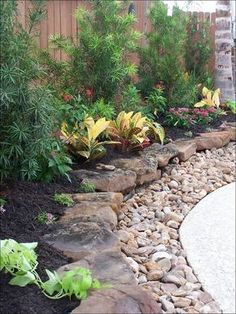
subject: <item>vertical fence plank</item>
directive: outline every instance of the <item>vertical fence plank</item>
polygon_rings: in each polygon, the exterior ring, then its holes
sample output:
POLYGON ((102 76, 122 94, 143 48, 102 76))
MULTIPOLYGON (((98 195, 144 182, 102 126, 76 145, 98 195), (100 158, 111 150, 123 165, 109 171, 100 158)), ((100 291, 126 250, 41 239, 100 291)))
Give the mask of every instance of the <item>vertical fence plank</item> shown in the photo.
MULTIPOLYGON (((66 37, 70 37, 72 33, 72 27, 71 6, 71 2, 70 0, 66 1, 67 0, 61 0, 61 34, 66 37)), ((61 54, 61 58, 64 60, 68 60, 68 57, 62 50, 61 54)))
MULTIPOLYGON (((50 35, 56 34, 55 33, 55 12, 54 1, 51 0, 47 2, 47 21, 48 33, 47 31, 48 39, 47 37, 48 43, 48 48, 50 48, 49 39, 50 35)), ((54 57, 55 57, 55 51, 52 49, 48 49, 50 50, 50 54, 54 57)))
POLYGON ((73 2, 72 0, 71 9, 71 13, 72 24, 71 26, 72 30, 71 34, 74 42, 75 41, 76 42, 77 26, 77 24, 75 16, 75 12, 79 5, 77 1, 75 0, 73 2))
POLYGON ((26 17, 25 4, 25 0, 18 0, 17 7, 17 15, 18 13, 17 19, 20 24, 24 27, 26 26, 26 17))
MULTIPOLYGON (((59 0, 55 0, 53 1, 54 5, 54 30, 55 34, 61 34, 61 5, 60 7, 61 1, 59 0)), ((54 50, 54 55, 57 60, 61 60, 61 51, 59 50, 54 50)))

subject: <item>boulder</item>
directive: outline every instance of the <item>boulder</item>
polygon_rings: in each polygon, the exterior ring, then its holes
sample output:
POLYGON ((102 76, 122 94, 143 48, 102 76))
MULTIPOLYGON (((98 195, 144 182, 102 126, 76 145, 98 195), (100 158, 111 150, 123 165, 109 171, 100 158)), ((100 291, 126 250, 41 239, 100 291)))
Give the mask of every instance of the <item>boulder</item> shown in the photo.
POLYGON ((99 171, 93 171, 82 169, 80 170, 73 170, 73 174, 80 179, 85 179, 89 181, 95 185, 96 190, 106 192, 117 192, 126 193, 132 191, 136 184, 136 180, 137 176, 135 172, 128 170, 116 169, 113 171, 107 171, 103 170, 99 171))
POLYGON ((197 151, 206 150, 208 149, 209 150, 213 148, 221 148, 222 146, 222 140, 221 142, 220 138, 214 137, 202 137, 198 136, 200 137, 195 137, 194 140, 197 146, 197 151))
POLYGON ((150 154, 144 155, 146 154, 144 154, 139 157, 127 158, 123 158, 117 159, 112 161, 112 165, 113 165, 118 168, 120 168, 124 170, 131 170, 136 173, 137 177, 136 182, 137 185, 142 185, 142 184, 150 182, 154 180, 160 179, 161 174, 159 170, 157 170, 158 164, 157 157, 150 154))
POLYGON ((107 205, 104 201, 104 203, 100 202, 101 203, 89 202, 82 202, 78 204, 76 204, 72 207, 68 208, 65 210, 63 215, 60 220, 60 222, 64 223, 69 222, 77 218, 82 218, 84 217, 87 221, 96 222, 105 222, 109 224, 112 230, 117 226, 118 221, 117 219, 117 215, 111 206, 107 205))
POLYGON ((134 285, 127 286, 122 285, 109 289, 103 289, 92 292, 90 296, 86 300, 82 300, 80 305, 70 313, 73 314, 135 314, 154 314, 163 313, 160 305, 146 292, 139 287, 134 285))
POLYGON ((177 156, 178 155, 178 151, 174 144, 168 144, 163 146, 157 143, 155 143, 150 146, 146 148, 141 152, 140 153, 143 157, 143 155, 147 155, 152 156, 157 158, 158 163, 158 167, 163 168, 161 167, 165 167, 169 162, 169 160, 177 156))
POLYGON ((230 140, 232 141, 236 141, 236 122, 227 122, 223 124, 222 128, 226 131, 230 133, 230 140))
POLYGON ((71 270, 78 267, 84 267, 90 269, 92 273, 93 278, 95 278, 101 281, 101 283, 106 284, 106 283, 114 285, 122 284, 123 285, 131 285, 129 284, 135 285, 137 282, 133 273, 128 264, 124 259, 120 251, 118 250, 104 250, 97 253, 92 253, 80 260, 76 262, 65 265, 59 268, 58 271, 60 273, 71 270))
POLYGON ((119 247, 119 241, 117 237, 109 230, 109 226, 103 222, 88 222, 85 218, 81 219, 77 218, 77 219, 70 223, 66 224, 57 224, 57 229, 50 234, 44 235, 44 240, 50 245, 63 252, 67 257, 71 258, 76 261, 88 255, 92 252, 96 253, 101 251, 105 249, 113 249, 119 247))
POLYGON ((190 157, 196 153, 197 146, 194 140, 186 140, 182 141, 175 141, 173 144, 178 151, 178 153, 177 157, 178 157, 180 161, 185 161, 189 159, 190 157))
POLYGON ((196 137, 195 140, 195 141, 197 145, 197 150, 209 149, 216 148, 220 148, 224 146, 229 143, 230 139, 230 133, 226 131, 215 131, 217 132, 199 133, 200 137, 196 137), (202 141, 201 139, 202 137, 202 141))

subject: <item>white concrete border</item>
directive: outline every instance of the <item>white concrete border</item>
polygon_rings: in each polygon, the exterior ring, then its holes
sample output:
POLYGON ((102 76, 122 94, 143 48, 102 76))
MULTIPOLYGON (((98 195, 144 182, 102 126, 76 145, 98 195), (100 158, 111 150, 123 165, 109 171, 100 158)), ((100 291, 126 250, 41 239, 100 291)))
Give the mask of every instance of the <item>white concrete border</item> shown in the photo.
POLYGON ((210 293, 215 300, 220 306, 224 313, 236 314, 235 303, 235 183, 231 183, 213 192, 200 201, 191 211, 187 216, 183 222, 180 229, 180 239, 187 254, 187 258, 194 271, 205 290, 210 293))

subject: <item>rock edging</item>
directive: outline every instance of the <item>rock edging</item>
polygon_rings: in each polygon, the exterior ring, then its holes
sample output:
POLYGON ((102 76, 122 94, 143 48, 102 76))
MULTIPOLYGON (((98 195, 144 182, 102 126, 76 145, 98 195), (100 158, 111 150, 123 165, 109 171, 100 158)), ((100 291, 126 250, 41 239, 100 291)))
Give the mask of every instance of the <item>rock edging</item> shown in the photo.
MULTIPOLYGON (((123 194, 132 191, 136 186, 160 179, 161 175, 161 168, 166 167, 170 161, 177 158, 176 162, 188 160, 198 150, 222 147, 234 138, 232 134, 232 125, 230 130, 209 134, 202 134, 193 140, 181 140, 162 146, 156 143, 140 152, 138 157, 128 159, 124 158, 113 161, 107 167, 100 166, 100 170, 93 171, 79 170, 73 172, 80 178, 90 180, 95 186, 97 190, 103 192, 77 194, 71 195, 75 203, 73 207, 66 209, 64 216, 60 219, 56 231, 44 237, 47 242, 61 251, 76 262, 62 267, 59 271, 64 271, 79 265, 89 267, 97 278, 115 285, 110 289, 92 292, 87 299, 82 301, 79 307, 71 313, 110 313, 121 313, 126 303, 130 305, 126 308, 126 313, 163 313, 162 308, 169 311, 168 302, 165 298, 160 299, 162 307, 154 301, 153 297, 142 290, 133 273, 137 267, 136 262, 126 257, 124 253, 131 253, 128 245, 121 245, 119 238, 125 240, 125 232, 113 232, 117 225, 117 219, 121 219, 124 215, 122 210, 123 194)), ((157 283, 165 274, 158 268, 153 270, 149 275, 150 280, 157 283)), ((180 223, 175 217, 171 217, 168 223, 174 234, 180 223)), ((166 270, 170 267, 168 257, 159 261, 166 270)), ((162 253, 157 251, 153 262, 158 261, 158 255, 162 253)), ((140 230, 146 230, 147 226, 140 224, 140 230)), ((166 282, 167 286, 169 281, 167 277, 166 282)), ((141 258, 138 262, 143 262, 141 258)))

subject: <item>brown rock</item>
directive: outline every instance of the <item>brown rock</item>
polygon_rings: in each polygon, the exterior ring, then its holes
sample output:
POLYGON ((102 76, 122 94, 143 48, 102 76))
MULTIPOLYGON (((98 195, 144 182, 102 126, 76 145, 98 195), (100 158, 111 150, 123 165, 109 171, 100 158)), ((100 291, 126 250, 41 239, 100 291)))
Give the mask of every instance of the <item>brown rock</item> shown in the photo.
POLYGON ((80 202, 90 202, 101 203, 105 203, 110 206, 111 206, 114 211, 118 214, 120 213, 120 208, 123 201, 123 197, 122 193, 104 192, 97 192, 93 193, 83 193, 71 194, 71 196, 73 199, 75 203, 80 202))
POLYGON ((96 253, 101 251, 105 249, 114 249, 119 247, 119 241, 117 237, 109 230, 109 226, 106 224, 101 222, 97 223, 93 222, 86 222, 78 218, 71 223, 65 224, 58 224, 56 230, 50 234, 45 235, 44 238, 46 242, 62 252, 67 256, 71 258, 76 261, 88 255, 92 252, 96 253))
POLYGON ((222 143, 221 139, 216 137, 205 137, 201 136, 203 137, 196 137, 194 140, 197 146, 197 151, 206 150, 206 149, 219 148, 223 146, 222 143))
POLYGON ((236 127, 234 126, 227 126, 224 130, 228 132, 229 132, 230 136, 230 140, 232 141, 236 141, 236 127))
POLYGON ((146 292, 137 286, 131 285, 129 287, 123 286, 117 286, 111 289, 103 289, 92 292, 90 296, 86 300, 82 300, 80 306, 73 310, 71 314, 134 314, 155 314, 162 313, 161 306, 146 292))
POLYGON ((178 151, 178 157, 180 161, 185 161, 189 159, 190 157, 196 153, 197 146, 194 140, 190 140, 186 141, 176 141, 173 143, 172 143, 176 148, 178 151))
POLYGON ((157 168, 158 166, 157 157, 150 154, 144 155, 146 154, 142 154, 140 157, 128 158, 123 158, 117 159, 112 161, 112 165, 113 165, 118 168, 120 168, 126 170, 130 170, 134 171, 137 175, 137 179, 136 183, 139 185, 155 180, 160 179, 161 175, 161 173, 157 168))
POLYGON ((93 278, 99 279, 102 283, 129 285, 131 284, 136 285, 136 280, 133 273, 128 264, 124 259, 120 251, 118 250, 105 250, 97 253, 93 253, 76 262, 60 267, 57 272, 62 273, 71 270, 78 267, 84 267, 90 269, 92 273, 93 278))
MULTIPOLYGON (((211 141, 213 142, 211 143, 215 142, 216 144, 216 140, 220 141, 220 146, 215 146, 213 147, 219 148, 224 146, 229 143, 230 139, 230 133, 226 131, 219 131, 217 132, 212 132, 204 133, 200 133, 200 137, 211 139, 215 139, 211 141)), ((208 141, 210 141, 209 139, 208 141)))
POLYGON ((158 163, 158 167, 165 167, 169 162, 169 160, 177 156, 178 155, 178 151, 174 145, 172 144, 168 144, 164 146, 161 145, 157 143, 155 143, 150 146, 146 148, 143 150, 142 154, 150 154, 157 157, 158 163))
POLYGON ((80 202, 82 203, 77 204, 72 207, 66 209, 60 221, 61 222, 63 223, 71 221, 77 218, 81 218, 83 217, 87 220, 93 222, 100 222, 104 221, 110 225, 111 229, 115 228, 117 224, 117 216, 115 212, 113 211, 112 207, 104 203, 84 202, 80 202))
POLYGON ((128 170, 116 169, 113 171, 92 171, 83 169, 81 170, 77 170, 73 171, 73 174, 77 176, 80 179, 85 179, 89 181, 95 185, 96 189, 96 190, 106 192, 119 192, 126 193, 133 190, 133 189, 136 185, 136 180, 137 176, 135 172, 128 170))
POLYGON ((155 281, 161 279, 163 277, 164 273, 162 270, 152 270, 151 272, 147 274, 147 279, 151 281, 155 281))

